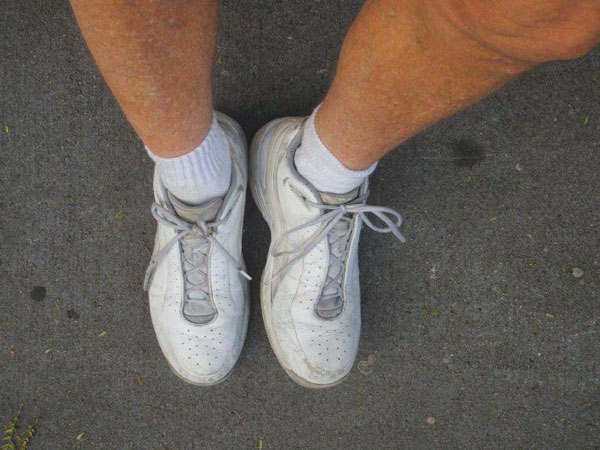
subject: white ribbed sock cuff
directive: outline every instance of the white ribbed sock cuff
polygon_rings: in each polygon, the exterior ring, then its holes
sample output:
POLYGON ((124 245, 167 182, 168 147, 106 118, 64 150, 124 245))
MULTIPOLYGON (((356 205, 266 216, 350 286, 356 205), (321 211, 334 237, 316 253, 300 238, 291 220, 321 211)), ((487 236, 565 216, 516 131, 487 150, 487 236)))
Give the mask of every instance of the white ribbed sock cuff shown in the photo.
POLYGON ((377 162, 365 170, 357 171, 346 168, 325 146, 318 135, 315 125, 315 118, 320 106, 320 104, 313 112, 305 124, 301 146, 296 151, 294 161, 298 172, 310 182, 318 191, 339 194, 346 193, 360 186, 369 175, 375 170, 377 162))
POLYGON ((224 196, 228 190, 230 185, 232 165, 228 140, 215 117, 213 116, 211 127, 206 137, 199 146, 190 152, 174 158, 164 158, 153 154, 151 150, 146 147, 148 154, 156 164, 162 181, 167 189, 176 197, 186 203, 196 205, 213 198, 224 196))

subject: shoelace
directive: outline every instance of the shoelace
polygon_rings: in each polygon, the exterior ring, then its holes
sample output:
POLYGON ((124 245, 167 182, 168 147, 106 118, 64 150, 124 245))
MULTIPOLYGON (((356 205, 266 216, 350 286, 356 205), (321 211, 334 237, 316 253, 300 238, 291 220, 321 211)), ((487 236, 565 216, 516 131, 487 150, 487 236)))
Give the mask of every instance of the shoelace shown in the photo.
POLYGON ((352 228, 352 219, 344 215, 335 225, 328 234, 329 244, 329 267, 324 285, 322 290, 321 299, 327 304, 328 300, 334 299, 342 295, 341 282, 341 277, 343 273, 344 259, 346 253, 346 249, 352 228))
MULTIPOLYGON (((329 235, 340 221, 352 222, 353 218, 358 215, 357 227, 363 222, 373 230, 380 233, 392 233, 402 242, 407 241, 399 230, 403 220, 401 215, 396 211, 388 207, 366 205, 367 194, 358 198, 353 203, 338 205, 331 205, 313 202, 309 200, 304 200, 308 204, 328 212, 306 223, 291 229, 281 235, 275 242, 271 251, 273 258, 291 254, 292 258, 267 281, 269 283, 280 277, 290 269, 292 265, 304 257, 320 242, 329 235), (278 251, 285 240, 294 233, 319 224, 322 226, 311 236, 298 246, 290 250, 278 251), (386 226, 376 226, 366 215, 372 214, 383 222, 386 226)), ((332 287, 331 282, 337 282, 343 272, 344 254, 330 258, 330 269, 332 264, 337 265, 337 271, 328 271, 328 273, 337 273, 334 279, 328 281, 328 287, 332 287)), ((347 243, 346 237, 353 227, 349 226, 342 236, 332 233, 330 245, 345 238, 344 250, 347 243)))
MULTIPOLYGON (((193 223, 189 223, 170 211, 154 202, 151 209, 152 214, 159 223, 172 228, 179 233, 153 258, 152 258, 146 271, 144 281, 144 289, 147 290, 151 279, 159 263, 164 259, 171 248, 182 239, 189 235, 196 235, 207 241, 212 243, 215 247, 220 250, 235 268, 248 280, 252 279, 242 266, 219 242, 212 234, 212 230, 216 228, 222 223, 226 221, 227 217, 218 221, 208 222, 199 219, 193 223)), ((196 272, 202 269, 199 265, 190 269, 187 273, 196 272)), ((199 244, 197 248, 202 247, 199 244)))

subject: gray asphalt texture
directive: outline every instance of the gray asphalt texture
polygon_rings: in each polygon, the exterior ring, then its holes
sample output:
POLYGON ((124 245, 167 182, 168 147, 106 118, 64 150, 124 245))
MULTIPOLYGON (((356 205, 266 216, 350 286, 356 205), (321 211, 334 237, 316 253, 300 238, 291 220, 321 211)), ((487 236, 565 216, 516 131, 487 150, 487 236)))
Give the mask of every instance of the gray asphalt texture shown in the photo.
MULTIPOLYGON (((40 417, 31 449, 142 449, 146 450, 247 449, 262 449, 600 449, 600 243, 600 50, 574 61, 548 64, 518 79, 480 103, 432 127, 383 159, 372 181, 371 203, 393 207, 404 213, 407 244, 365 230, 361 243, 363 326, 358 362, 374 357, 373 373, 364 375, 356 365, 346 382, 330 391, 311 392, 294 384, 279 366, 268 343, 259 312, 258 281, 269 243, 268 229, 251 201, 247 208, 244 255, 253 276, 251 323, 242 356, 229 381, 209 389, 186 385, 170 372, 155 341, 142 281, 155 226, 150 214, 152 165, 101 78, 81 38, 66 1, 3 0, 0 5, 0 281, 0 425, 4 425, 22 404, 23 427, 40 417), (583 270, 583 278, 573 276, 573 266, 583 270)), ((218 108, 238 119, 249 136, 268 120, 285 115, 307 114, 324 96, 345 31, 361 5, 361 1, 222 1, 216 82, 218 108)))

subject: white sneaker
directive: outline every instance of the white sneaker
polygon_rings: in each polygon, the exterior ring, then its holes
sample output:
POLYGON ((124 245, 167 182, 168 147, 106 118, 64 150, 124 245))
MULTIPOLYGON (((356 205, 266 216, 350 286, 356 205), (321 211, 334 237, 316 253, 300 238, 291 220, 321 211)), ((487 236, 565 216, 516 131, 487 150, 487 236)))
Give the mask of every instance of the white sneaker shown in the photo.
POLYGON ((360 330, 360 298, 358 256, 359 233, 363 222, 378 232, 391 232, 404 242, 399 229, 403 218, 392 209, 365 205, 368 192, 367 182, 354 191, 341 196, 319 192, 295 170, 294 154, 301 141, 304 118, 283 118, 271 122, 261 129, 253 140, 251 151, 251 192, 271 231, 271 244, 261 283, 261 307, 267 333, 273 349, 280 363, 293 380, 304 386, 314 388, 329 387, 342 381, 352 368, 357 352, 360 330), (376 226, 365 216, 370 212, 382 221, 385 226, 376 226))
POLYGON ((144 286, 149 292, 150 313, 158 341, 167 361, 175 374, 191 384, 212 385, 224 380, 232 370, 241 352, 248 324, 249 303, 248 276, 245 272, 241 249, 241 242, 247 180, 247 148, 244 134, 236 121, 217 112, 217 118, 229 141, 232 160, 232 177, 230 189, 224 198, 215 198, 199 206, 191 207, 174 198, 165 188, 156 171, 154 178, 155 202, 152 207, 152 212, 158 223, 153 257, 147 270, 144 286))

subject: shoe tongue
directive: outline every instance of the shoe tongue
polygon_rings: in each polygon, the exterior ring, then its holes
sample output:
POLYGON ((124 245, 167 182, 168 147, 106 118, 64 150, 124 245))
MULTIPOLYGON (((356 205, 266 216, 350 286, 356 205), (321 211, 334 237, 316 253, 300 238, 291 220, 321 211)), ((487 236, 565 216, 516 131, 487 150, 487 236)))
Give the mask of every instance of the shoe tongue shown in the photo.
MULTIPOLYGON (((318 301, 316 310, 319 316, 326 319, 334 319, 340 314, 343 308, 343 299, 340 295, 336 295, 339 289, 339 285, 334 283, 326 288, 322 293, 321 297, 318 301)), ((330 250, 337 259, 343 260, 347 240, 344 236, 351 225, 346 221, 342 220, 337 223, 333 228, 330 233, 337 235, 337 240, 334 236, 335 242, 330 235, 329 240, 330 250)), ((341 194, 327 193, 320 193, 323 203, 334 206, 345 204, 355 200, 359 194, 359 187, 349 192, 341 194)), ((343 265, 330 266, 327 275, 327 279, 332 280, 341 277, 340 271, 343 270, 343 265)))
MULTIPOLYGON (((170 193, 168 193, 169 199, 177 215, 181 218, 191 223, 195 222, 199 219, 206 222, 210 222, 215 220, 223 202, 223 198, 215 198, 207 201, 199 205, 190 205, 178 199, 170 193)), ((183 315, 191 322, 200 325, 210 322, 216 314, 216 310, 209 298, 202 290, 191 290, 187 300, 184 304, 183 309, 183 315)), ((186 236, 185 241, 190 245, 184 246, 184 268, 188 270, 192 269, 198 263, 197 259, 200 255, 194 255, 193 245, 203 239, 193 236, 186 236)), ((198 272, 194 273, 189 273, 185 283, 188 288, 188 281, 195 285, 205 283, 206 274, 203 275, 198 272)))
POLYGON ((330 205, 339 205, 347 203, 357 198, 359 193, 359 188, 357 188, 347 193, 339 194, 322 192, 321 197, 324 203, 330 205))
POLYGON ((223 203, 223 198, 214 198, 199 205, 190 205, 176 198, 176 197, 169 193, 169 199, 179 217, 189 222, 195 222, 199 219, 207 222, 215 220, 216 217, 223 203))

